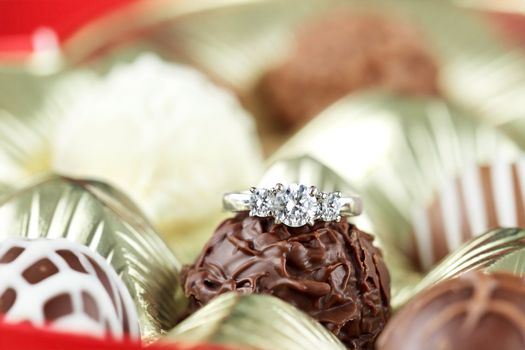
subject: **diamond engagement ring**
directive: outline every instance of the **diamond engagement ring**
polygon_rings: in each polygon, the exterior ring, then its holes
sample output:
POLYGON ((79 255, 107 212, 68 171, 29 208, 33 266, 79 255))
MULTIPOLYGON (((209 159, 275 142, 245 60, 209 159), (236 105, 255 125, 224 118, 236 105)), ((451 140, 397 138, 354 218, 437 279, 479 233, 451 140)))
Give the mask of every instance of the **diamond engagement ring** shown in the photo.
POLYGON ((299 184, 292 184, 286 185, 278 184, 271 188, 251 188, 250 191, 224 194, 223 205, 225 210, 237 212, 242 211, 249 211, 249 216, 268 217, 273 217, 276 223, 282 223, 291 227, 299 227, 308 224, 313 225, 315 220, 328 221, 339 221, 342 216, 359 216, 362 211, 362 202, 358 196, 349 196, 343 195, 339 192, 321 192, 316 187, 299 184))

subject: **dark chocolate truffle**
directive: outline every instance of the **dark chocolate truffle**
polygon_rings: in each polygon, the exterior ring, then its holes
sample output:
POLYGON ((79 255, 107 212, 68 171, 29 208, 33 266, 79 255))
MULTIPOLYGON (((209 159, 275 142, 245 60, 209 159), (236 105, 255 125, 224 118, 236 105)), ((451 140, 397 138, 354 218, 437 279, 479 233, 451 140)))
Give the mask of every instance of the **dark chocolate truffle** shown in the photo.
POLYGON ((216 296, 229 291, 269 294, 281 298, 309 314, 332 332, 351 349, 370 349, 389 316, 389 275, 380 251, 373 245, 373 237, 361 231, 344 219, 339 222, 317 222, 313 227, 307 226, 292 228, 274 222, 271 218, 250 217, 245 213, 240 213, 236 217, 225 220, 215 232, 194 265, 185 268, 183 272, 184 287, 193 309, 203 306, 216 296))
POLYGON ((360 89, 379 87, 402 93, 415 94, 438 95, 437 81, 438 69, 434 59, 424 44, 425 40, 417 31, 405 22, 379 16, 343 12, 327 14, 307 24, 297 32, 296 45, 285 61, 261 77, 259 88, 261 97, 271 110, 271 113, 287 127, 298 127, 347 94, 360 89))
POLYGON ((447 181, 437 190, 429 205, 413 211, 413 235, 416 245, 415 264, 423 271, 427 271, 448 254, 473 237, 492 229, 503 227, 525 227, 525 173, 520 168, 520 162, 511 162, 499 161, 488 165, 464 164, 462 173, 458 176, 447 181))
POLYGON ((454 349, 469 350, 504 350, 525 349, 525 281, 520 277, 506 273, 486 274, 479 272, 471 272, 456 278, 444 281, 418 295, 393 318, 380 337, 377 345, 379 350, 450 350, 454 349))

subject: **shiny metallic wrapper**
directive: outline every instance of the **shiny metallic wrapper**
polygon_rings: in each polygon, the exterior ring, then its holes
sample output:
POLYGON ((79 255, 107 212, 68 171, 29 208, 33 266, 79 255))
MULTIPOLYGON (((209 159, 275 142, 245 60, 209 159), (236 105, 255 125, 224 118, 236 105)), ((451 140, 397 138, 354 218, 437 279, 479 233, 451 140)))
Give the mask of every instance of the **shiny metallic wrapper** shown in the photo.
POLYGON ((173 327, 183 314, 186 305, 180 285, 179 277, 180 263, 155 232, 139 210, 125 195, 105 184, 100 182, 67 178, 58 176, 49 176, 23 188, 0 197, 0 238, 64 238, 85 245, 105 258, 123 280, 131 295, 137 308, 143 342, 151 342, 173 327))
POLYGON ((418 293, 446 279, 455 277, 463 273, 473 270, 481 270, 489 272, 504 271, 516 274, 520 276, 525 276, 525 229, 515 228, 501 228, 492 230, 473 238, 451 253, 444 259, 430 270, 421 280, 414 284, 398 289, 391 301, 392 308, 397 309, 405 304, 418 293))
POLYGON ((214 299, 207 305, 182 322, 169 333, 164 341, 175 341, 183 343, 194 343, 203 342, 239 346, 264 350, 315 350, 324 349, 328 350, 345 349, 344 345, 330 332, 319 323, 289 304, 277 298, 267 295, 241 295, 234 293, 226 293, 214 299))
POLYGON ((416 235, 413 227, 415 210, 431 201, 437 188, 457 173, 466 164, 485 164, 495 159, 512 161, 520 155, 520 148, 503 133, 467 115, 462 111, 438 99, 428 99, 404 97, 382 93, 370 93, 346 98, 329 108, 294 136, 275 154, 274 159, 288 159, 295 156, 309 156, 320 159, 353 187, 363 198, 365 211, 373 225, 372 232, 379 236, 392 277, 392 293, 394 297, 404 289, 411 288, 424 273, 413 263, 428 237, 416 235))
POLYGON ((2 183, 0 183, 0 199, 4 196, 8 194, 12 191, 12 187, 6 184, 2 183))
MULTIPOLYGON (((475 232, 478 236, 472 238, 457 249, 453 251, 444 259, 428 271, 422 272, 415 270, 404 254, 402 250, 387 239, 387 245, 381 242, 382 235, 378 237, 378 245, 387 251, 387 257, 389 268, 393 277, 393 296, 391 303, 394 310, 402 306, 419 292, 441 281, 474 269, 489 271, 507 271, 521 275, 525 275, 525 230, 516 228, 501 228, 485 232, 475 232)), ((262 186, 271 186, 277 182, 297 182, 317 185, 325 191, 333 191, 337 190, 350 193, 357 192, 352 186, 334 171, 310 155, 305 155, 294 158, 284 158, 274 162, 269 168, 260 184, 262 186)), ((511 158, 520 153, 505 136, 496 136, 498 132, 469 119, 464 116, 459 115, 455 118, 467 118, 467 123, 474 123, 471 127, 482 133, 488 131, 501 142, 492 143, 494 154, 499 154, 498 147, 506 148, 508 157, 511 158)), ((371 233, 376 233, 374 225, 366 214, 370 203, 365 200, 365 214, 351 220, 361 228, 371 233)), ((479 160, 488 162, 491 158, 490 152, 483 157, 479 156, 479 160)), ((353 164, 333 164, 338 170, 343 166, 347 166, 351 169, 353 164)), ((476 155, 474 150, 466 147, 467 155, 476 155)), ((465 164, 457 163, 457 170, 462 169, 465 164)), ((417 123, 412 127, 419 129, 421 125, 417 123)), ((376 96, 378 100, 387 96, 376 96)), ((513 196, 506 200, 515 200, 513 196)), ((451 150, 451 155, 458 150, 451 150)), ((313 152, 308 154, 320 155, 313 152)), ((395 162, 396 157, 390 161, 395 162)), ((391 218, 395 222, 397 218, 391 218)), ((358 170, 348 171, 351 173, 358 170)), ((374 168, 378 166, 375 162, 374 168)))

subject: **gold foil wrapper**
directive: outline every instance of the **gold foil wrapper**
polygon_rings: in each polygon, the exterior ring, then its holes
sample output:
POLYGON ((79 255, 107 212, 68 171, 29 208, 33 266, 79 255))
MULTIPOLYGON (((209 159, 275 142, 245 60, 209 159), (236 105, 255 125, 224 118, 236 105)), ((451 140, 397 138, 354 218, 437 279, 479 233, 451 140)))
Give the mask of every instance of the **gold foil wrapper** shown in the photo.
MULTIPOLYGON (((398 285, 401 281, 398 277, 402 278, 403 284, 401 288, 397 288, 391 303, 394 310, 401 307, 418 293, 448 278, 452 278, 470 270, 502 271, 512 272, 521 276, 525 275, 525 230, 517 228, 502 228, 490 231, 473 238, 451 253, 447 257, 425 274, 411 272, 409 266, 403 264, 399 252, 389 255, 389 267, 398 278, 398 285)), ((320 162, 308 156, 278 161, 271 165, 261 183, 261 186, 270 186, 278 182, 296 182, 317 184, 326 191, 352 191, 351 187, 340 177, 320 162)), ((367 216, 363 215, 352 220, 362 229, 373 230, 373 226, 367 216)))
POLYGON ((2 196, 6 195, 10 192, 12 191, 11 185, 10 187, 9 185, 2 183, 0 183, 0 201, 2 198, 2 196))
POLYGON ((275 154, 274 159, 287 159, 291 157, 306 156, 320 159, 353 187, 363 198, 365 211, 373 225, 372 232, 379 236, 392 277, 392 292, 394 297, 403 290, 412 287, 422 275, 411 260, 418 248, 419 238, 414 235, 413 224, 413 210, 429 203, 439 185, 456 174, 467 163, 483 164, 495 159, 515 159, 520 153, 519 147, 501 132, 479 121, 466 116, 464 112, 438 99, 411 98, 379 93, 370 93, 346 98, 329 108, 294 136, 275 154))
POLYGON ((269 166, 259 184, 262 187, 271 187, 278 183, 299 183, 311 185, 315 185, 319 190, 329 192, 334 191, 349 192, 353 192, 348 183, 336 173, 316 158, 309 156, 302 156, 294 158, 284 159, 276 161, 269 166))
POLYGON ((425 277, 413 286, 400 289, 393 297, 391 303, 392 307, 396 309, 402 306, 418 293, 427 288, 446 279, 454 277, 471 270, 498 271, 505 271, 517 274, 521 276, 525 275, 525 229, 513 228, 502 228, 492 230, 473 238, 458 249, 451 253, 424 276, 425 277))
POLYGON ((100 182, 67 178, 56 176, 50 176, 21 189, 0 197, 0 238, 63 238, 85 245, 105 258, 123 280, 131 295, 137 308, 143 342, 149 342, 157 338, 173 327, 183 314, 186 305, 180 285, 179 277, 180 263, 155 232, 139 210, 124 194, 100 182))
POLYGON ((344 345, 330 332, 319 323, 289 304, 270 295, 239 295, 235 293, 227 293, 217 297, 204 307, 182 322, 169 333, 165 341, 175 341, 183 343, 195 343, 202 342, 237 346, 265 350, 315 350, 324 349, 328 350, 345 349, 344 345))
POLYGON ((51 76, 39 76, 24 72, 4 72, 0 69, 0 131, 0 182, 11 187, 18 187, 23 183, 29 181, 35 176, 40 176, 51 171, 50 141, 55 133, 55 128, 59 120, 58 116, 63 115, 64 111, 76 95, 88 87, 93 81, 93 74, 80 70, 70 74, 51 76))

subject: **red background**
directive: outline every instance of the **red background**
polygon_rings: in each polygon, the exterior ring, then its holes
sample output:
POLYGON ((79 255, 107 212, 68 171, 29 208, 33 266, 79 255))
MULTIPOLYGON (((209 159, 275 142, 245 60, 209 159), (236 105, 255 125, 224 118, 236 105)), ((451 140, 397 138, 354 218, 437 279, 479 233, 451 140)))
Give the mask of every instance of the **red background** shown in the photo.
POLYGON ((75 0, 0 0, 0 51, 25 52, 32 50, 31 34, 40 27, 49 27, 53 29, 60 41, 66 39, 78 29, 91 20, 104 14, 109 13, 137 0, 87 0, 83 1, 75 0))
POLYGON ((89 337, 49 332, 39 329, 34 328, 29 323, 13 324, 8 324, 0 322, 0 349, 5 350, 25 350, 29 349, 36 350, 118 350, 235 350, 232 348, 227 348, 215 345, 197 345, 193 346, 162 345, 143 346, 137 343, 126 342, 124 343, 119 343, 111 341, 103 341, 89 337))
MULTIPOLYGON (((43 27, 52 28, 61 42, 67 39, 77 30, 92 20, 114 11, 133 2, 146 0, 16 0, 0 0, 0 54, 25 53, 32 51, 32 35, 36 29, 43 27)), ((522 15, 498 14, 491 14, 491 19, 499 27, 513 40, 525 46, 525 21, 522 15)))

